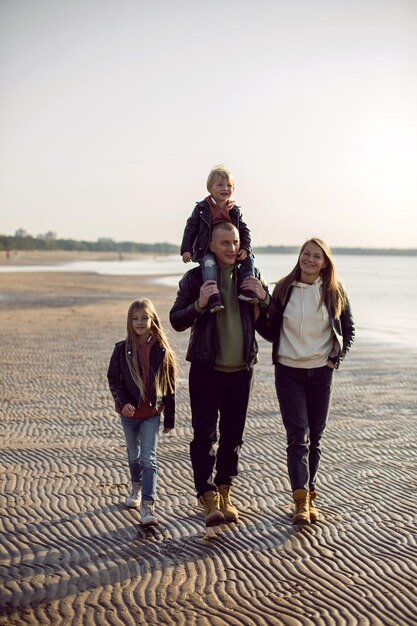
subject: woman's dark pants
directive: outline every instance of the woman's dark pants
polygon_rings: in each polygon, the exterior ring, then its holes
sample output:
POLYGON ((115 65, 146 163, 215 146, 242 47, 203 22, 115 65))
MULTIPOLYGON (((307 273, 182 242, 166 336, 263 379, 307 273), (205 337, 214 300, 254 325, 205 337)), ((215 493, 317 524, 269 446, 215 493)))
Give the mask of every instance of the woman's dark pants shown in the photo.
POLYGON ((279 364, 275 368, 275 378, 276 390, 283 422, 287 433, 287 462, 292 491, 299 489, 311 491, 315 489, 316 482, 321 453, 320 443, 326 424, 331 402, 333 370, 327 366, 309 369, 294 368, 279 364))
POLYGON ((231 485, 232 478, 238 475, 238 460, 246 418, 250 394, 252 388, 253 370, 244 370, 232 373, 223 373, 205 365, 191 364, 189 376, 189 387, 194 437, 190 445, 190 453, 194 476, 195 487, 199 496, 208 491, 215 490, 222 484, 231 485), (219 425, 219 443, 216 455, 214 445, 217 440, 217 421, 219 425), (213 482, 212 479, 214 466, 217 471, 213 482))

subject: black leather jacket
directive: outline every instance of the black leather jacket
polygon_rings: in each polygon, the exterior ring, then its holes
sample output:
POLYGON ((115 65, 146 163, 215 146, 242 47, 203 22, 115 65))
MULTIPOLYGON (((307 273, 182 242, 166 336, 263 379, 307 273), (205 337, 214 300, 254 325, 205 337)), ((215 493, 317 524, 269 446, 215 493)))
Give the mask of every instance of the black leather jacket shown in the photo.
MULTIPOLYGON (((206 253, 209 247, 211 231, 211 210, 208 201, 204 200, 197 203, 191 215, 186 222, 180 253, 182 254, 187 251, 192 253, 192 261, 199 262, 206 253)), ((234 206, 229 213, 231 221, 239 232, 240 243, 240 247, 247 250, 250 254, 252 250, 251 245, 251 237, 250 232, 246 224, 243 220, 242 214, 238 206, 234 206)))
MULTIPOLYGON (((116 404, 121 408, 128 403, 138 407, 141 400, 139 390, 131 375, 126 359, 125 352, 125 348, 126 340, 116 343, 113 353, 111 357, 107 374, 110 390, 116 404)), ((151 349, 149 360, 150 392, 150 402, 153 407, 156 407, 157 399, 155 385, 155 375, 162 363, 165 355, 165 349, 155 342, 151 349)), ((164 428, 173 428, 175 420, 175 395, 170 393, 162 397, 162 402, 164 406, 164 428)), ((128 352, 128 358, 131 358, 131 352, 128 352)))
MULTIPOLYGON (((201 286, 203 282, 200 267, 195 267, 186 273, 180 281, 176 299, 170 313, 170 323, 176 331, 183 331, 191 327, 190 336, 186 359, 193 363, 201 363, 214 366, 217 352, 217 339, 215 315, 211 314, 208 308, 202 313, 197 312, 194 305, 198 299, 201 286)), ((260 318, 264 316, 268 307, 261 307, 260 317, 256 323, 254 319, 254 306, 239 301, 244 337, 244 357, 248 369, 253 367, 258 360, 258 347, 255 337, 255 330, 260 318)), ((259 270, 255 268, 255 275, 262 283, 264 289, 268 292, 267 286, 260 274, 259 270)))
MULTIPOLYGON (((273 299, 267 316, 260 318, 257 330, 262 337, 273 344, 272 349, 272 360, 275 365, 278 363, 278 352, 280 335, 282 324, 284 311, 289 300, 292 291, 292 287, 288 294, 287 300, 283 305, 273 299)), ((332 312, 329 309, 329 316, 333 331, 339 345, 339 351, 337 355, 331 359, 337 369, 353 343, 355 335, 355 328, 349 301, 348 299, 346 306, 343 310, 339 319, 335 319, 332 312)))

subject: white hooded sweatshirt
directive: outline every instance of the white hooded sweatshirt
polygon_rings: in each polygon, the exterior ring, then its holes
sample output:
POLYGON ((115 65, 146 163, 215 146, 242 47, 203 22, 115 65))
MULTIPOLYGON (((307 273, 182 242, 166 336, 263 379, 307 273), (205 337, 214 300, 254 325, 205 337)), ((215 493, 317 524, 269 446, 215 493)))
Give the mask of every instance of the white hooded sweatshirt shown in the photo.
POLYGON ((332 351, 335 339, 327 308, 323 303, 319 308, 322 291, 322 278, 318 277, 312 285, 294 281, 290 298, 284 312, 279 344, 278 357, 278 362, 284 365, 297 368, 315 368, 325 366, 332 351))

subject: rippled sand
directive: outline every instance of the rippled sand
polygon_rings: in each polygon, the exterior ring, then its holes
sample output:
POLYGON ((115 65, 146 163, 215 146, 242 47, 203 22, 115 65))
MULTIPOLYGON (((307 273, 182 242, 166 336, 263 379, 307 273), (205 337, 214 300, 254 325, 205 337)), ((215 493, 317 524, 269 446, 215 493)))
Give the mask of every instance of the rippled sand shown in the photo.
POLYGON ((1 275, 0 326, 0 372, 2 388, 0 453, 1 557, 0 625, 114 625, 255 626, 409 626, 417 624, 416 595, 417 580, 416 475, 417 430, 416 409, 416 354, 386 346, 367 344, 360 337, 337 377, 330 423, 325 438, 317 503, 325 519, 300 531, 292 527, 289 485, 286 471, 284 434, 278 413, 268 344, 260 340, 261 354, 241 458, 241 471, 232 495, 241 513, 241 522, 210 539, 205 534, 201 511, 195 500, 188 451, 191 435, 185 355, 188 333, 176 334, 166 322, 176 290, 154 286, 148 278, 37 274, 1 275), (177 392, 177 426, 172 436, 161 437, 159 449, 158 530, 151 533, 140 528, 137 512, 124 508, 128 479, 123 437, 107 386, 106 369, 114 342, 125 337, 125 313, 132 298, 145 294, 154 300, 183 366, 177 392))

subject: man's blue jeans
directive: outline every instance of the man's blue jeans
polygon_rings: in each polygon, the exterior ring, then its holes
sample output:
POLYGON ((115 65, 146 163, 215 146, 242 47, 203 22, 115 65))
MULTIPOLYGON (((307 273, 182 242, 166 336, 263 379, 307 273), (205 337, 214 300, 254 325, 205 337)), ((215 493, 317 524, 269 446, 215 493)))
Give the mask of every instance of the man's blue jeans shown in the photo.
POLYGON ((160 421, 160 415, 146 419, 128 418, 121 415, 121 421, 125 436, 127 447, 129 467, 132 482, 137 482, 141 483, 141 488, 142 500, 155 500, 156 493, 157 473, 157 454, 156 454, 160 421))
POLYGON ((299 489, 313 491, 315 487, 321 454, 320 442, 325 429, 330 407, 332 390, 333 370, 327 366, 309 369, 294 368, 279 364, 275 368, 275 378, 276 390, 284 426, 287 433, 287 462, 292 491, 299 489))

